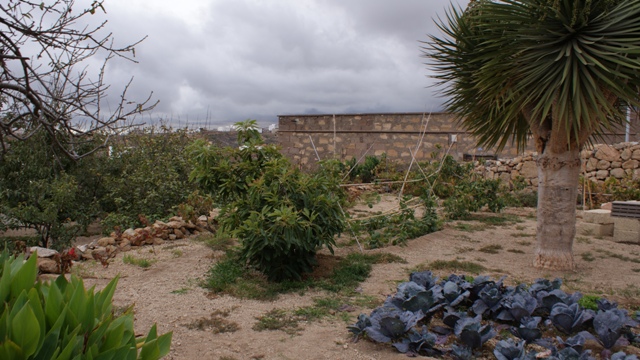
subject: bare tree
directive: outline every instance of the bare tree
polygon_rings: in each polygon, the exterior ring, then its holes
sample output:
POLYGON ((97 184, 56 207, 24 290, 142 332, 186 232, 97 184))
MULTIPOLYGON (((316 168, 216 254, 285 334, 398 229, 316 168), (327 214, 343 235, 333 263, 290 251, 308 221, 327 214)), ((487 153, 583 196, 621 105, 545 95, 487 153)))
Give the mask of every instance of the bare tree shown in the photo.
POLYGON ((90 140, 92 134, 99 132, 107 135, 103 146, 111 134, 116 134, 130 126, 135 115, 151 109, 157 103, 151 102, 151 95, 140 102, 131 101, 125 98, 131 79, 122 91, 118 99, 108 104, 109 110, 106 115, 102 108, 107 108, 106 93, 109 87, 104 81, 105 67, 108 61, 116 57, 135 62, 135 48, 143 39, 122 47, 115 47, 112 34, 105 30, 106 20, 90 26, 90 17, 100 11, 104 12, 103 1, 94 0, 87 9, 75 11, 78 6, 74 0, 33 1, 23 0, 8 0, 8 3, 0 3, 0 141, 2 155, 9 150, 11 141, 27 139, 38 131, 45 131, 50 134, 55 145, 71 158, 78 159, 96 150, 95 146, 88 150, 79 150, 82 143, 90 140), (87 63, 94 56, 101 57, 102 66, 94 71, 93 78, 87 63))

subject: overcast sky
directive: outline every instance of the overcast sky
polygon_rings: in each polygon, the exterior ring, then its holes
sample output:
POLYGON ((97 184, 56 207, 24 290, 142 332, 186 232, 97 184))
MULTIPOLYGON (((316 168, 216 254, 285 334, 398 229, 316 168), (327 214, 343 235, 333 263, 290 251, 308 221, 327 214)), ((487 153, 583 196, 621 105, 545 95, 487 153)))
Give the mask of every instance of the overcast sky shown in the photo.
MULTIPOLYGON (((158 118, 168 119, 176 126, 198 127, 207 125, 213 128, 249 118, 257 119, 263 126, 277 122, 277 115, 315 113, 417 112, 441 110, 442 99, 435 96, 428 70, 421 55, 420 43, 437 31, 433 19, 444 14, 451 4, 448 0, 124 0, 106 0, 105 6, 107 14, 96 18, 106 17, 108 30, 113 32, 117 44, 132 42, 147 35, 147 39, 136 48, 136 64, 120 60, 110 62, 106 78, 114 90, 121 89, 131 76, 135 78, 128 97, 142 99, 151 91, 160 104, 142 120, 149 123, 158 118)), ((453 0, 454 4, 466 5, 466 0, 453 0)))

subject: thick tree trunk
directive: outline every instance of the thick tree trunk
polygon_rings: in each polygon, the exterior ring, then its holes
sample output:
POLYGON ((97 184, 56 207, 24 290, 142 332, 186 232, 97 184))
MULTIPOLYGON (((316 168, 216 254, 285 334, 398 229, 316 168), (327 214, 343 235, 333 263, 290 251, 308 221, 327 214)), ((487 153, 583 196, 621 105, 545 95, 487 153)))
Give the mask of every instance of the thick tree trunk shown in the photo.
POLYGON ((537 161, 538 167, 538 180, 537 233, 537 246, 534 263, 534 267, 555 270, 575 270, 575 265, 573 260, 572 247, 576 230, 576 204, 577 188, 579 179, 581 162, 578 148, 557 154, 547 149, 539 157, 537 161))

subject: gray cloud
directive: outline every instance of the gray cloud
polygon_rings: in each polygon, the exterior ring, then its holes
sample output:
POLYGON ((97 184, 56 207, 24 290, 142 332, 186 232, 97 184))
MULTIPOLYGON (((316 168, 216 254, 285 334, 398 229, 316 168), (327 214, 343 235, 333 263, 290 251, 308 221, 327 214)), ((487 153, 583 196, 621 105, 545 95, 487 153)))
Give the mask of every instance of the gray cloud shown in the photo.
POLYGON ((132 75, 135 79, 130 89, 130 98, 145 98, 151 91, 161 104, 144 120, 160 117, 173 120, 176 125, 208 119, 210 125, 222 125, 253 117, 265 124, 274 122, 277 114, 308 113, 439 111, 442 99, 434 97, 421 53, 419 40, 427 40, 427 34, 437 32, 432 18, 442 14, 450 5, 448 0, 400 0, 393 2, 385 0, 323 0, 291 1, 221 0, 175 2, 167 0, 112 0, 106 4, 109 29, 120 43, 131 42, 148 35, 147 39, 135 49, 137 64, 118 59, 109 64, 107 78, 115 91, 123 86, 132 75))

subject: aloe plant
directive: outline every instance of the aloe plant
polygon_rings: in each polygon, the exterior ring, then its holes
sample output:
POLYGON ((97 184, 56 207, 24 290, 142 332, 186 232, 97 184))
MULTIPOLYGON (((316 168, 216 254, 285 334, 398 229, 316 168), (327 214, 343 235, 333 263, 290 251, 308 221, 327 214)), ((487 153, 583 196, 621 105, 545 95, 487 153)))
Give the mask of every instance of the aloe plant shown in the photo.
POLYGON ((22 255, 13 258, 5 250, 0 256, 0 302, 4 304, 0 317, 0 359, 106 359, 147 360, 158 359, 169 353, 172 333, 158 335, 154 324, 145 338, 136 339, 133 324, 133 315, 131 309, 120 316, 115 316, 112 311, 112 298, 119 278, 113 279, 102 291, 86 290, 82 280, 73 276, 68 281, 63 275, 51 282, 37 282, 37 271, 36 256, 32 256, 25 262, 22 255))

